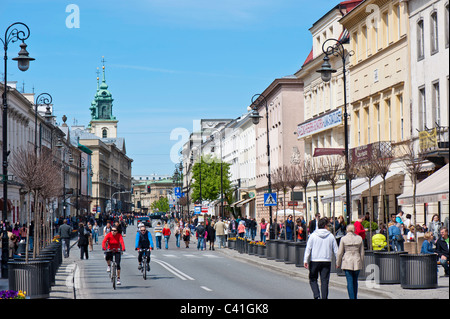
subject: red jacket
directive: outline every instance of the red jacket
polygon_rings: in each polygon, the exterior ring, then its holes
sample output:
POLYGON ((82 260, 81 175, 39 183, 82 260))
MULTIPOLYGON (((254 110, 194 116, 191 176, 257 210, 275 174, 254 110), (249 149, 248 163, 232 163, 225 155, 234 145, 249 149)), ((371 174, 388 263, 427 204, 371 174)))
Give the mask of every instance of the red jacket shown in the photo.
POLYGON ((170 236, 171 234, 170 228, 163 228, 162 232, 163 236, 170 236))
POLYGON ((104 238, 102 244, 103 249, 105 250, 109 248, 110 249, 119 249, 121 246, 123 251, 124 249, 125 251, 125 247, 122 235, 117 232, 116 236, 115 234, 114 236, 112 232, 109 232, 104 238), (107 248, 107 244, 108 242, 108 246, 107 248))
POLYGON ((355 228, 355 234, 361 236, 362 239, 364 240, 366 236, 364 227, 363 226, 361 222, 357 221, 356 220, 354 224, 355 228))

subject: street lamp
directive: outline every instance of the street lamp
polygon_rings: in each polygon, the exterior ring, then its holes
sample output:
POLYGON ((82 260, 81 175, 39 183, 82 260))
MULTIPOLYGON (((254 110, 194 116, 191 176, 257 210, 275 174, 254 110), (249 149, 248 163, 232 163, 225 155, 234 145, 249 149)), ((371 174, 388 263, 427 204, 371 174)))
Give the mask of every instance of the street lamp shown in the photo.
MULTIPOLYGON (((220 217, 224 218, 224 211, 223 200, 224 202, 223 193, 223 161, 222 148, 223 150, 222 143, 222 139, 223 139, 222 135, 222 131, 219 131, 220 137, 220 165, 221 173, 220 177, 221 185, 221 204, 220 217)), ((214 142, 214 135, 212 135, 211 138, 214 142)))
POLYGON ((63 144, 60 138, 59 137, 56 147, 60 149, 63 153, 63 159, 62 163, 63 171, 63 217, 66 218, 66 172, 69 168, 71 163, 73 163, 73 159, 72 154, 70 149, 63 148, 63 144), (67 166, 65 157, 66 155, 66 151, 69 155, 69 163, 67 166))
POLYGON ((8 278, 8 273, 7 264, 9 256, 9 249, 8 238, 6 230, 6 225, 8 205, 8 160, 7 158, 9 154, 8 147, 7 136, 8 130, 7 126, 8 122, 8 112, 7 95, 8 91, 7 76, 7 53, 9 42, 13 43, 19 40, 22 41, 21 48, 17 57, 13 58, 13 60, 17 61, 19 70, 26 71, 29 67, 29 62, 36 59, 30 57, 26 49, 27 46, 24 41, 30 36, 30 31, 27 25, 21 22, 17 22, 12 24, 6 29, 4 39, 0 38, 0 40, 3 44, 4 50, 4 91, 2 97, 3 112, 2 113, 2 163, 3 169, 2 173, 3 183, 3 214, 2 218, 4 222, 2 240, 2 255, 1 270, 2 278, 8 278), (16 29, 19 27, 23 27, 25 31, 16 29))
POLYGON ((333 73, 337 71, 331 67, 329 56, 332 55, 342 58, 343 72, 344 105, 344 139, 345 147, 344 154, 345 158, 346 186, 346 200, 347 220, 347 224, 350 224, 351 220, 351 203, 350 192, 349 165, 349 152, 348 129, 347 97, 346 80, 346 61, 348 57, 354 55, 353 51, 346 51, 342 42, 336 39, 330 38, 323 43, 322 50, 325 54, 324 61, 321 67, 317 72, 321 74, 321 77, 324 82, 330 82, 333 73), (333 45, 326 45, 330 41, 336 43, 333 45))
MULTIPOLYGON (((255 94, 252 98, 252 102, 251 106, 252 110, 250 117, 254 125, 257 125, 262 117, 257 110, 259 105, 262 104, 264 105, 266 112, 267 148, 268 178, 268 193, 272 192, 271 174, 270 165, 270 153, 269 130, 269 115, 267 102, 265 96, 261 94, 255 94)), ((273 226, 272 206, 269 206, 270 231, 270 239, 275 239, 275 230, 273 226)))
POLYGON ((48 109, 49 107, 49 106, 52 102, 52 98, 50 94, 46 93, 42 93, 38 95, 35 100, 35 155, 37 155, 37 147, 38 149, 37 142, 37 124, 38 110, 38 106, 43 104, 47 106, 48 109))

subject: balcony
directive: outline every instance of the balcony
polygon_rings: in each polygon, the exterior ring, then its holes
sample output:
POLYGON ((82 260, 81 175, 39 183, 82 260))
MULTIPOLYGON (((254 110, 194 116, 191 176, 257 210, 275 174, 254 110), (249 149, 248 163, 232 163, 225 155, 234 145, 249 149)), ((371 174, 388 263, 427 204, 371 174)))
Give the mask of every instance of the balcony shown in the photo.
POLYGON ((419 131, 419 153, 431 162, 432 162, 438 166, 443 166, 449 162, 449 127, 439 126, 432 129, 425 130, 423 131, 419 131))

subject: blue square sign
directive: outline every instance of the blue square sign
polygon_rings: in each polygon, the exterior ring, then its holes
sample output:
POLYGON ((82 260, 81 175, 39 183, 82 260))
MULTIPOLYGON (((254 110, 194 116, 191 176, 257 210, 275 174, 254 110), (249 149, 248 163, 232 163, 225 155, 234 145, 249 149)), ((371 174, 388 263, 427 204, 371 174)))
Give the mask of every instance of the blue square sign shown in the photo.
POLYGON ((277 206, 277 198, 276 193, 265 193, 264 196, 264 206, 277 206))

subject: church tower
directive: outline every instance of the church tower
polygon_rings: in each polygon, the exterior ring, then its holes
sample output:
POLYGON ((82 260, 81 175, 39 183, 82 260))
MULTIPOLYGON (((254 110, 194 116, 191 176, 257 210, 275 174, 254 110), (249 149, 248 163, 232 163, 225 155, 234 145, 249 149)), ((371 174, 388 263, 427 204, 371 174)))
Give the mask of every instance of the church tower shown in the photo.
POLYGON ((103 77, 102 82, 103 83, 99 84, 99 78, 97 73, 97 91, 93 100, 90 107, 91 115, 91 119, 89 126, 90 132, 101 138, 117 138, 117 125, 118 121, 114 115, 113 117, 112 110, 113 100, 111 92, 108 90, 108 86, 105 79, 105 72, 104 57, 102 57, 102 69, 103 77))

